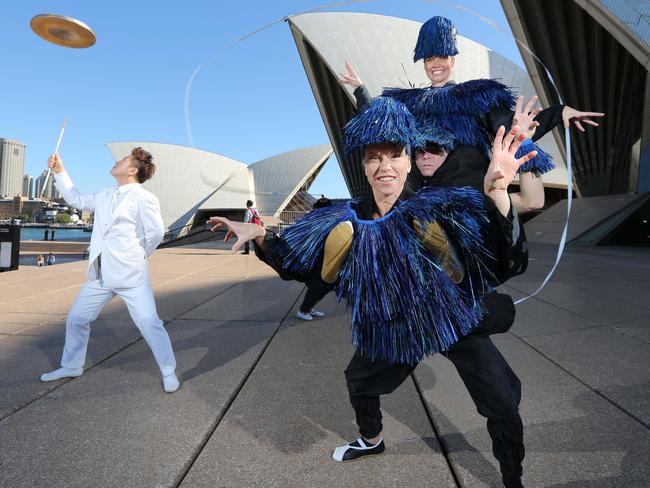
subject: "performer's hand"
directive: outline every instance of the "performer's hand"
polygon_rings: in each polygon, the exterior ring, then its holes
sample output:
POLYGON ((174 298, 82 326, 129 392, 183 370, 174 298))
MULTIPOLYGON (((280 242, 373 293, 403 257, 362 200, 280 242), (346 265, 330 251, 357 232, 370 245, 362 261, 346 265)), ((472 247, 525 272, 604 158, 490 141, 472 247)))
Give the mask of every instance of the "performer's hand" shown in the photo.
POLYGON ((484 181, 484 190, 486 195, 490 196, 496 192, 505 192, 507 188, 514 178, 516 173, 520 166, 537 155, 537 151, 532 151, 518 159, 514 157, 521 144, 527 137, 526 132, 521 130, 519 126, 514 126, 504 138, 505 129, 502 125, 497 132, 493 143, 492 156, 484 181))
POLYGON ((348 74, 340 73, 339 83, 346 84, 350 85, 355 89, 363 84, 363 83, 359 76, 354 69, 350 63, 346 61, 345 66, 346 69, 348 74))
POLYGON ((60 157, 58 153, 54 153, 49 157, 47 162, 48 168, 52 169, 57 174, 62 172, 65 170, 64 167, 62 158, 60 157))
POLYGON ((512 122, 512 126, 519 126, 523 129, 528 139, 532 138, 537 128, 540 124, 532 119, 542 111, 541 106, 533 110, 532 108, 539 97, 533 95, 524 108, 522 109, 524 98, 523 96, 519 96, 517 102, 512 122))
POLYGON ((237 241, 233 245, 231 249, 233 253, 240 249, 242 245, 248 241, 256 238, 265 236, 265 230, 262 226, 255 224, 232 221, 226 218, 216 216, 211 218, 206 222, 213 227, 209 230, 214 231, 224 228, 228 229, 223 242, 227 242, 231 239, 233 235, 237 237, 237 241))
POLYGON ((585 129, 582 124, 582 123, 597 127, 600 125, 591 119, 595 117, 603 117, 606 113, 592 112, 582 112, 567 106, 565 106, 562 112, 562 116, 565 128, 569 128, 572 121, 577 129, 585 133, 585 129))

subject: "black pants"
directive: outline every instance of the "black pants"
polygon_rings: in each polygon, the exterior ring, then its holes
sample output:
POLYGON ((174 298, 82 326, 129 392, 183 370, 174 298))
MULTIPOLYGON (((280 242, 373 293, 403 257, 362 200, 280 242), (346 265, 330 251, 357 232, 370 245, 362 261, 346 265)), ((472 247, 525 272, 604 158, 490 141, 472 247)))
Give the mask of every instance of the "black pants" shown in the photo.
MULTIPOLYGON (((523 440, 523 428, 518 408, 521 398, 521 382, 488 336, 491 332, 508 330, 514 319, 514 307, 510 298, 505 295, 496 295, 483 300, 489 313, 474 332, 453 345, 444 355, 453 363, 477 408, 479 414, 487 418, 487 428, 493 444, 493 452, 499 463, 506 488, 521 487, 522 462, 525 454, 523 440)), ((415 365, 392 364, 379 360, 372 361, 355 353, 345 373, 349 394, 361 435, 367 439, 375 437, 382 431, 382 417, 379 397, 394 391, 415 370, 415 365)))
POLYGON ((307 289, 305 296, 300 307, 300 311, 304 313, 309 313, 317 303, 325 297, 328 293, 334 289, 334 285, 328 284, 319 279, 315 280, 311 280, 306 283, 307 289))

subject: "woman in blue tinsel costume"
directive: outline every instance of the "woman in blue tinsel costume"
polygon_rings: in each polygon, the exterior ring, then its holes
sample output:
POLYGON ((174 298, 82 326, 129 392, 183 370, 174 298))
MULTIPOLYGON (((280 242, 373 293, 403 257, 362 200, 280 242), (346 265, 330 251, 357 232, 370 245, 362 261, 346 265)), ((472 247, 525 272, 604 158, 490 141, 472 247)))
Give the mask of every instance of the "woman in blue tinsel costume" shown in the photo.
MULTIPOLYGON (((495 139, 487 186, 496 190, 487 198, 479 191, 469 188, 434 187, 413 194, 404 186, 411 168, 410 148, 423 145, 415 120, 402 103, 380 96, 346 125, 346 151, 363 150, 365 173, 373 193, 366 199, 328 207, 314 211, 278 236, 252 224, 233 222, 221 217, 209 219, 214 229, 226 226, 237 238, 233 250, 254 238, 256 254, 286 279, 306 281, 314 277, 335 284, 339 298, 345 300, 352 317, 352 341, 357 349, 345 373, 361 436, 357 440, 334 450, 335 461, 348 461, 384 451, 379 396, 393 392, 410 374, 422 358, 440 351, 450 351, 462 337, 470 335, 489 320, 478 297, 492 288, 496 259, 514 258, 493 233, 490 211, 502 217, 503 233, 512 236, 512 223, 508 219, 510 202, 505 191, 519 166, 535 156, 535 152, 517 159, 515 153, 523 139, 513 129, 504 138, 505 128, 500 128, 495 139)), ((476 371, 498 366, 469 357, 476 371)), ((501 383, 483 384, 484 390, 499 395, 501 383)))

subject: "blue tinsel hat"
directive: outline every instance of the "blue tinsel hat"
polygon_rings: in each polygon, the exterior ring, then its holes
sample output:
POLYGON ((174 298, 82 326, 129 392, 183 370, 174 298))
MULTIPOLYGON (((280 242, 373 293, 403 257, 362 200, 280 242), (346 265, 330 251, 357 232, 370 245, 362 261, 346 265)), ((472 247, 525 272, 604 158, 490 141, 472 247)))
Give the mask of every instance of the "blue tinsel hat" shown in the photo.
POLYGON ((443 147, 448 153, 452 151, 456 145, 453 135, 448 130, 436 123, 429 122, 422 122, 418 119, 418 128, 424 142, 427 143, 436 143, 443 147))
POLYGON ((451 20, 440 16, 435 16, 424 23, 420 29, 414 53, 414 62, 436 56, 444 57, 447 56, 454 56, 458 54, 456 43, 457 34, 456 29, 451 20))
POLYGON ((353 151, 371 144, 377 144, 387 142, 406 145, 413 147, 422 147, 424 142, 418 131, 415 118, 409 111, 404 104, 389 97, 377 97, 370 102, 362 112, 349 121, 343 129, 345 138, 344 147, 345 154, 349 154, 353 151))

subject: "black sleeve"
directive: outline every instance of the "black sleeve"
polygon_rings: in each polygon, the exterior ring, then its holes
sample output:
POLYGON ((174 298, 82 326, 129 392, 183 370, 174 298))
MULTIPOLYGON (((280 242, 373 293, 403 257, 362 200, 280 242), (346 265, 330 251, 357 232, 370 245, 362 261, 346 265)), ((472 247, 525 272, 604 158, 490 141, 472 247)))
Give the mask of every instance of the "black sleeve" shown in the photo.
POLYGON ((319 259, 316 266, 313 270, 303 269, 298 272, 289 271, 283 268, 284 258, 288 251, 287 243, 279 236, 273 232, 267 231, 264 240, 264 247, 259 246, 255 240, 253 240, 254 249, 257 257, 275 270, 282 279, 288 281, 297 281, 305 283, 309 286, 333 286, 323 283, 320 271, 322 267, 322 255, 319 259))
POLYGON ((367 103, 368 104, 372 99, 370 93, 366 86, 362 84, 354 90, 354 95, 356 99, 357 106, 357 113, 360 113, 367 103))
POLYGON ((259 246, 257 242, 253 240, 254 249, 257 257, 275 270, 282 279, 288 281, 293 280, 305 282, 308 277, 308 272, 292 273, 283 268, 284 257, 288 250, 286 242, 274 232, 267 231, 264 240, 264 246, 259 246))
POLYGON ((537 129, 532 139, 534 141, 538 140, 556 127, 562 123, 562 113, 565 105, 555 105, 543 110, 533 119, 541 124, 537 129))
MULTIPOLYGON (((565 105, 555 105, 543 110, 533 119, 541 124, 536 130, 532 140, 535 141, 544 136, 562 122, 562 112, 565 105)), ((482 121, 483 125, 488 132, 494 137, 500 126, 504 126, 506 131, 510 130, 512 123, 512 119, 514 115, 514 111, 507 109, 501 109, 492 111, 485 115, 482 121)))
POLYGON ((514 114, 514 110, 504 109, 490 111, 484 116, 482 122, 484 127, 490 135, 494 138, 500 126, 504 125, 506 132, 510 130, 514 114))
POLYGON ((493 287, 502 284, 510 278, 524 273, 528 264, 528 252, 525 234, 520 220, 513 205, 507 217, 501 214, 492 200, 485 196, 485 205, 490 223, 490 230, 487 241, 495 259, 491 267, 494 278, 493 287))

